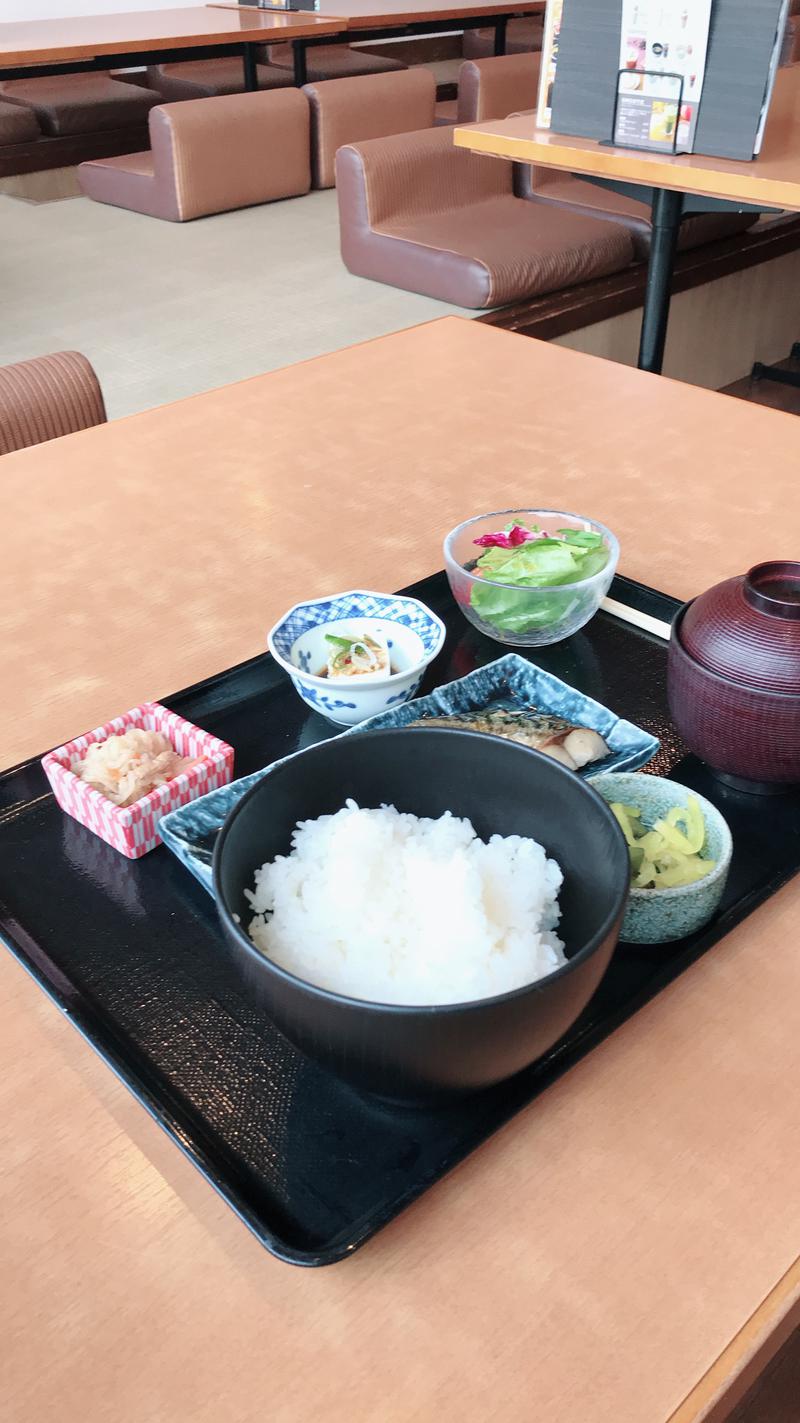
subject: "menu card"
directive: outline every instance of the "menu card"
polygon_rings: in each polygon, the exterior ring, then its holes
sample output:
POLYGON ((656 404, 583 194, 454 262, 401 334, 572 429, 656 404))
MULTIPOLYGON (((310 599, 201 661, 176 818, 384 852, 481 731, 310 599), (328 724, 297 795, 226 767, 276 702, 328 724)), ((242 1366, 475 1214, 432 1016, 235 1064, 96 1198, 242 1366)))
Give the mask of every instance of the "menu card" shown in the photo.
POLYGON ((579 135, 600 140, 609 140, 612 133, 619 60, 622 0, 564 0, 559 28, 557 66, 552 85, 551 126, 556 132, 579 135))
POLYGON ((791 52, 785 57, 787 37, 792 37, 789 28, 790 0, 782 0, 781 12, 778 18, 775 40, 766 89, 754 147, 756 157, 760 152, 762 145, 769 109, 778 69, 782 63, 792 64, 791 52))
POLYGON ((783 0, 714 0, 711 20, 703 95, 694 138, 694 152, 736 159, 752 159, 759 149, 759 133, 763 129, 771 88, 771 78, 780 53, 787 8, 783 0))
POLYGON ((616 143, 669 151, 686 152, 692 150, 704 79, 712 0, 623 0, 619 63, 618 92, 614 137, 616 143))
POLYGON ((663 151, 689 151, 736 159, 751 159, 758 150, 783 37, 787 0, 563 0, 558 34, 557 67, 551 79, 551 125, 555 131, 607 142, 613 141, 663 151))

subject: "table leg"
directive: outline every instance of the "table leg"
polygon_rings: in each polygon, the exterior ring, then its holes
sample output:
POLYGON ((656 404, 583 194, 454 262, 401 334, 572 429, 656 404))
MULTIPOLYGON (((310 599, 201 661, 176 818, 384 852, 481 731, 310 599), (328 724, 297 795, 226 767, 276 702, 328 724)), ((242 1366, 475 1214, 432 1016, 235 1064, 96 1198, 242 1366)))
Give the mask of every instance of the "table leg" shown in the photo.
POLYGON ((638 361, 638 368, 656 373, 661 373, 666 338, 674 261, 683 207, 683 194, 664 189, 655 189, 652 203, 652 232, 638 361))
POLYGON ((256 52, 256 46, 252 44, 246 44, 243 49, 244 83, 245 91, 250 92, 259 90, 256 52))
POLYGON ((293 43, 294 85, 298 88, 304 86, 307 82, 307 67, 306 46, 304 42, 296 39, 293 43))
POLYGON ((500 56, 506 54, 506 43, 507 21, 507 17, 501 17, 495 21, 494 28, 495 32, 494 43, 494 52, 495 56, 500 56))

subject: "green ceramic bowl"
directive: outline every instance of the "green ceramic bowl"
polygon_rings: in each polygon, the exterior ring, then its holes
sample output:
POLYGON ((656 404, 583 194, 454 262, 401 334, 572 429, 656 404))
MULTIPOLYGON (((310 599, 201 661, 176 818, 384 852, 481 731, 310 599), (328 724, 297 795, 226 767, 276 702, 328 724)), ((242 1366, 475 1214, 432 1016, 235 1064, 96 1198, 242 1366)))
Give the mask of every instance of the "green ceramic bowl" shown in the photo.
POLYGON ((732 838, 728 825, 718 810, 705 798, 673 781, 645 774, 629 773, 605 773, 591 778, 590 783, 608 803, 619 802, 640 807, 644 823, 649 826, 673 807, 685 806, 687 795, 694 795, 703 813, 706 831, 706 841, 701 855, 717 862, 714 870, 701 880, 687 886, 665 889, 631 889, 620 937, 623 942, 657 944, 680 939, 702 928, 717 911, 728 876, 732 851, 732 838))

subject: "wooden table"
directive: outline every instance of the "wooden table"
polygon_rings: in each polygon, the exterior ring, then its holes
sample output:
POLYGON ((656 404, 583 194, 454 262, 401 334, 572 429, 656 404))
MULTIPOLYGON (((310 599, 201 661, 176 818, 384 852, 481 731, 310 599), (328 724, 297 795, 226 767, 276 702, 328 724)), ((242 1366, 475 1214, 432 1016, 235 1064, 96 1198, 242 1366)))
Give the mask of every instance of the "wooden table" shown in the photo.
MULTIPOLYGON (((266 1254, 9 956, 0 952, 0 1173, 5 1417, 20 1423, 61 1415, 86 1422, 287 1423, 422 1423, 490 1419, 495 1423, 712 1423, 800 1316, 798 1099, 800 959, 795 949, 800 883, 789 885, 352 1259, 322 1272, 291 1269, 266 1254)), ((394 589, 441 566, 441 535, 468 513, 539 501, 598 515, 620 535, 623 572, 684 597, 765 557, 791 556, 800 539, 794 418, 461 319, 449 318, 3 458, 5 533, 0 594, 4 655, 0 744, 6 761, 63 740, 143 698, 163 694, 261 650, 268 625, 295 599, 351 585, 394 589)))
MULTIPOLYGON (((330 7, 348 21, 348 41, 360 41, 417 36, 491 26, 495 30, 494 54, 505 54, 507 21, 514 17, 544 14, 546 0, 518 0, 517 4, 508 0, 346 0, 340 5, 330 0, 330 7)), ((242 9, 259 9, 245 1, 237 6, 234 0, 211 0, 217 4, 242 9)), ((318 42, 312 38, 295 46, 296 76, 298 71, 297 56, 318 42)), ((327 9, 327 0, 317 0, 323 9, 327 9)), ((304 82, 304 68, 300 76, 295 82, 304 82)))
POLYGON ((109 69, 137 64, 150 64, 242 54, 247 89, 257 89, 256 47, 313 35, 329 36, 347 29, 346 21, 302 12, 283 13, 199 6, 195 7, 18 22, 0 24, 0 80, 109 69))
POLYGON ((679 227, 684 213, 727 206, 739 210, 800 209, 800 65, 779 71, 760 157, 748 163, 694 154, 682 156, 628 150, 536 128, 533 114, 457 128, 453 137, 457 146, 503 158, 578 173, 643 198, 649 195, 642 188, 651 190, 653 228, 639 357, 640 368, 661 371, 668 319, 671 280, 679 227))

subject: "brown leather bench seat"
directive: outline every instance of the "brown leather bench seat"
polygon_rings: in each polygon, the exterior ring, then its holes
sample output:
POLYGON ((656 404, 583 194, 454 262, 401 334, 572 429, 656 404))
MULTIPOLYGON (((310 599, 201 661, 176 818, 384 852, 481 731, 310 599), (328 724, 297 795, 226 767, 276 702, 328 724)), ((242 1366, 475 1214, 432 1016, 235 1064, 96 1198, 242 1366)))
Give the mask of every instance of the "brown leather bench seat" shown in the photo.
MULTIPOLYGON (((307 82, 314 83, 341 78, 352 78, 399 71, 408 68, 403 62, 372 53, 367 50, 342 44, 325 44, 306 47, 307 82)), ((277 44, 266 47, 265 52, 271 64, 293 73, 294 58, 291 44, 277 44)))
POLYGON ((630 236, 622 226, 527 202, 513 196, 511 165, 454 148, 450 131, 436 128, 341 147, 336 158, 342 257, 349 272, 467 308, 488 308, 567 287, 621 270, 633 260, 630 236))
POLYGON ((92 199, 171 221, 183 221, 307 193, 310 187, 310 135, 308 99, 300 90, 292 89, 224 96, 158 106, 151 111, 149 121, 151 151, 82 163, 77 171, 82 189, 92 199))
POLYGON ((150 109, 159 102, 159 95, 146 88, 113 79, 103 74, 82 74, 53 77, 42 77, 0 82, 0 99, 31 111, 45 134, 56 137, 119 129, 129 125, 145 123, 150 109))
MULTIPOLYGON (((169 102, 244 92, 244 73, 241 59, 234 57, 154 65, 148 68, 148 82, 169 102)), ((405 64, 341 44, 310 47, 307 51, 307 80, 312 84, 338 78, 377 75, 406 69, 405 64)), ((259 62, 257 67, 259 90, 294 86, 294 60, 291 44, 279 44, 258 49, 259 62)))
MULTIPOLYGON (((638 259, 647 260, 652 237, 651 211, 649 203, 598 185, 587 180, 554 169, 524 167, 519 174, 518 192, 530 201, 543 206, 558 206, 566 211, 624 225, 629 232, 638 259)), ((738 235, 752 227, 758 220, 758 213, 738 213, 720 211, 687 216, 682 222, 678 239, 678 250, 688 250, 707 243, 738 235)))
MULTIPOLYGON (((543 18, 534 16, 509 20, 507 24, 505 54, 529 53, 533 50, 541 51, 543 39, 543 18)), ((493 28, 487 29, 468 29, 464 31, 462 50, 464 58, 482 59, 494 56, 495 32, 493 28)))
POLYGON ((0 101, 0 146, 11 145, 41 139, 41 129, 35 113, 31 110, 9 102, 0 101))
MULTIPOLYGON (((150 66, 147 71, 148 81, 160 96, 157 101, 176 102, 190 99, 214 97, 245 92, 243 63, 241 58, 235 57, 172 63, 150 66)), ((284 69, 262 62, 257 67, 259 91, 291 87, 293 83, 293 75, 284 69)))

